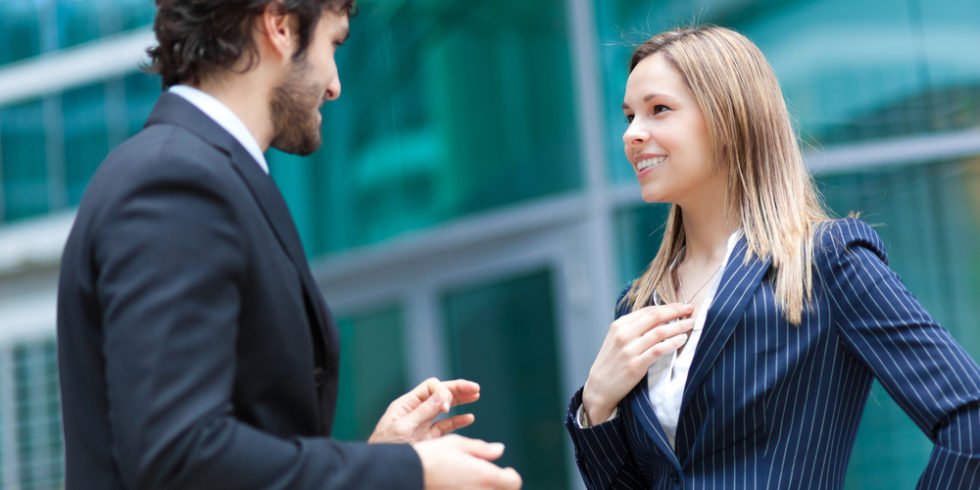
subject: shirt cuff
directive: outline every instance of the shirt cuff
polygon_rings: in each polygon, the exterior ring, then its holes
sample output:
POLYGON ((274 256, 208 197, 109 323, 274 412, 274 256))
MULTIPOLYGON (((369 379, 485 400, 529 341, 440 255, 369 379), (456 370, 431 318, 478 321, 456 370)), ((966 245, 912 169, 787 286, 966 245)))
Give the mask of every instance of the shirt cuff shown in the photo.
MULTIPOLYGON (((592 427, 585 418, 583 409, 583 405, 580 404, 577 410, 576 415, 576 421, 579 429, 586 429, 592 427)), ((618 406, 613 409, 613 410, 610 416, 606 420, 601 423, 595 425, 601 425, 605 423, 613 420, 617 417, 618 411, 618 406)))

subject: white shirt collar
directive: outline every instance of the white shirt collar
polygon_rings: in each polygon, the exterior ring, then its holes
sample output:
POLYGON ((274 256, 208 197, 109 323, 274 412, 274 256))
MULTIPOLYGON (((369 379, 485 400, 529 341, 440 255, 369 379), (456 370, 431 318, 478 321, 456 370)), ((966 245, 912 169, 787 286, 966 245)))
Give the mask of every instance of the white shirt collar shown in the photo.
POLYGON ((203 112, 234 137, 251 155, 265 173, 269 173, 268 165, 263 153, 254 137, 239 117, 218 99, 196 88, 186 85, 174 85, 168 91, 185 99, 203 112))

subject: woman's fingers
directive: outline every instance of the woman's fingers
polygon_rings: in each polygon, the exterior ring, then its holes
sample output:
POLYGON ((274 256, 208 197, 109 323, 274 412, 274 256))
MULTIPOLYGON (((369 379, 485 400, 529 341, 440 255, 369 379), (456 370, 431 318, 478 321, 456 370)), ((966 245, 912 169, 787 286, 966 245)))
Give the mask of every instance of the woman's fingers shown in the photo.
POLYGON ((654 345, 638 356, 638 361, 647 366, 651 365, 661 357, 670 353, 682 347, 688 341, 688 335, 683 333, 678 335, 673 336, 654 345))
POLYGON ((693 311, 692 306, 685 304, 675 303, 671 304, 647 307, 623 316, 613 322, 610 326, 608 335, 615 346, 623 348, 650 331, 658 328, 668 323, 688 317, 693 311))
POLYGON ((646 351, 654 345, 676 336, 687 333, 693 329, 694 323, 694 319, 689 318, 653 328, 644 333, 638 340, 636 348, 636 353, 641 353, 646 351))

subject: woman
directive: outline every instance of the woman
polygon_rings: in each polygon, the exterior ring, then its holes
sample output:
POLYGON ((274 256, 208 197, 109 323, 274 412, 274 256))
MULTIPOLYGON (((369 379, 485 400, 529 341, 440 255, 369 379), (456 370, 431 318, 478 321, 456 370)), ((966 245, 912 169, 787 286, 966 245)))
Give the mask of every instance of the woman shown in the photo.
POLYGON ((740 34, 719 27, 698 27, 659 34, 638 47, 632 56, 623 107, 629 126, 623 137, 626 156, 635 169, 644 201, 673 203, 660 249, 643 275, 625 291, 583 388, 573 397, 567 420, 581 474, 589 488, 841 488, 858 424, 874 376, 937 446, 919 484, 922 489, 980 488, 980 367, 919 305, 887 265, 881 240, 869 226, 855 219, 830 220, 823 210, 801 156, 775 75, 757 47, 740 34))

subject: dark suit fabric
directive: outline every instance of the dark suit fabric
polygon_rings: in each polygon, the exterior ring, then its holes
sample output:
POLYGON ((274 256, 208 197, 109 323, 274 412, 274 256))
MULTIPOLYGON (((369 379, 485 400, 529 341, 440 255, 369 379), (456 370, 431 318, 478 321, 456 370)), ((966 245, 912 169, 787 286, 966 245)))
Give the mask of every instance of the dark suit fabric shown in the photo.
POLYGON ((581 390, 573 397, 565 423, 574 443, 578 467, 589 489, 842 489, 848 462, 872 380, 877 379, 936 446, 917 486, 922 489, 980 489, 980 367, 947 332, 933 321, 888 266, 881 238, 865 223, 851 219, 826 223, 816 237, 814 302, 800 326, 789 325, 776 306, 767 260, 743 260, 747 249, 744 237, 734 248, 709 311, 684 390, 676 437, 676 450, 670 447, 648 399, 646 378, 618 405, 618 418, 591 428, 579 429, 573 417, 581 402, 581 390))
POLYGON ((86 191, 63 256, 58 299, 58 349, 65 433, 67 489, 74 490, 105 489, 414 489, 422 487, 421 465, 410 446, 336 442, 329 439, 337 396, 338 336, 333 320, 313 280, 289 212, 273 181, 229 133, 179 95, 162 94, 144 129, 112 152, 97 170, 86 191))

